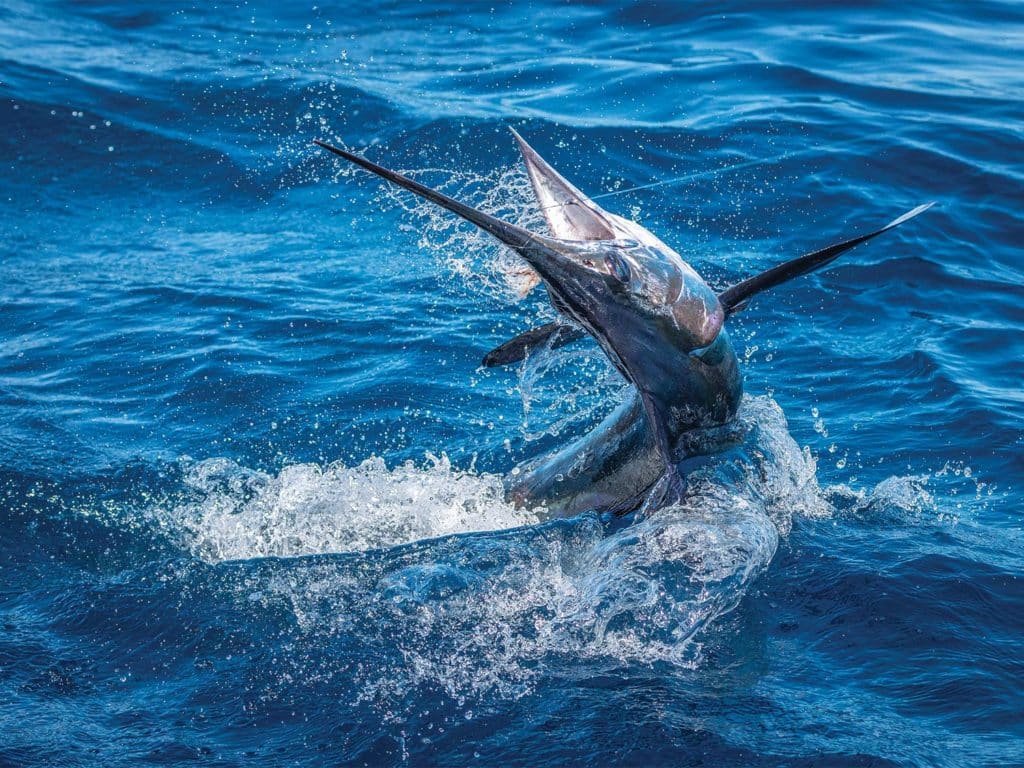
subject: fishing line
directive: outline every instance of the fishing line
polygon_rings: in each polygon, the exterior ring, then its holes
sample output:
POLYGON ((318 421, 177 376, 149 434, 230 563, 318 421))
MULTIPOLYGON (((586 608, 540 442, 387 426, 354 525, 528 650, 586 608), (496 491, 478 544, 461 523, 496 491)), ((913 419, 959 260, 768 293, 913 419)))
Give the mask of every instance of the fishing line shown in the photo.
MULTIPOLYGON (((753 159, 727 166, 695 172, 653 182, 593 195, 588 198, 594 200, 680 183, 768 164, 772 164, 787 160, 829 151, 841 150, 865 141, 864 137, 843 142, 836 143, 823 147, 807 148, 770 157, 753 159)), ((568 201, 541 207, 540 210, 577 204, 573 201, 568 201)))

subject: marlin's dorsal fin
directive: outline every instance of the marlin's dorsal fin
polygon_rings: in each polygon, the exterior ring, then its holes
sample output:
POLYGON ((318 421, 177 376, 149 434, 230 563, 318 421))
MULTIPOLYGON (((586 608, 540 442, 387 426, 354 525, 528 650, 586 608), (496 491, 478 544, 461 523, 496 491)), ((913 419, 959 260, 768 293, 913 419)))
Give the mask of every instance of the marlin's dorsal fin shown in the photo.
POLYGON ((555 237, 568 240, 612 240, 619 237, 608 214, 588 198, 547 163, 514 129, 510 129, 519 145, 539 206, 548 224, 551 234, 555 237))
POLYGON ((580 327, 560 322, 552 322, 529 330, 504 343, 487 354, 481 363, 486 367, 494 367, 521 361, 533 350, 549 344, 551 349, 556 349, 583 338, 588 334, 580 327))
POLYGON ((917 207, 905 213, 878 230, 813 252, 784 263, 738 283, 719 294, 718 298, 727 316, 743 309, 751 298, 756 294, 779 285, 794 278, 807 274, 828 265, 844 252, 889 230, 913 218, 933 206, 934 201, 917 207))

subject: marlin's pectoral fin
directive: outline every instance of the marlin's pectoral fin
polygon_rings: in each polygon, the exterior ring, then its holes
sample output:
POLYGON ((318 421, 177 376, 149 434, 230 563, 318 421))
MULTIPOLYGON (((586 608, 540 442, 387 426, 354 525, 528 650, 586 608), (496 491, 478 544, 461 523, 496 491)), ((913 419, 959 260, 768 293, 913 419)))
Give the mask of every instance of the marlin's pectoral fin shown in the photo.
POLYGON ((499 366, 521 361, 526 358, 530 351, 548 344, 551 349, 556 349, 583 338, 588 334, 581 328, 557 322, 553 322, 529 330, 504 343, 487 354, 483 360, 483 366, 488 367, 499 366))
POLYGON ((935 203, 928 203, 917 207, 900 216, 878 230, 813 252, 784 263, 741 282, 722 292, 718 298, 727 316, 744 309, 751 297, 758 293, 819 269, 829 264, 846 251, 883 233, 913 218, 933 206, 935 203))

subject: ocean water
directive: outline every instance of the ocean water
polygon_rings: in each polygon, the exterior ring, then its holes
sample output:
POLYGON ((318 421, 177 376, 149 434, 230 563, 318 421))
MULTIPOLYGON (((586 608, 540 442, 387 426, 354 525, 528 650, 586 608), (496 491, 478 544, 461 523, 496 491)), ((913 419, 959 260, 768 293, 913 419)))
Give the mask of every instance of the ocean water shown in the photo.
POLYGON ((138 4, 5 0, 0 12, 0 765, 16 766, 263 765, 1024 766, 1024 256, 1024 10, 1019 3, 596 3, 468 4, 451 2, 138 4), (331 139, 525 225, 542 228, 508 126, 607 209, 638 220, 679 250, 715 287, 878 225, 924 201, 935 209, 812 276, 774 290, 729 323, 744 369, 746 442, 712 459, 693 476, 687 503, 637 521, 610 523, 593 514, 548 523, 503 501, 500 478, 517 463, 587 430, 623 397, 623 383, 591 342, 543 354, 507 371, 478 368, 488 349, 552 315, 540 290, 526 294, 521 264, 482 235, 314 149, 312 138, 331 139))

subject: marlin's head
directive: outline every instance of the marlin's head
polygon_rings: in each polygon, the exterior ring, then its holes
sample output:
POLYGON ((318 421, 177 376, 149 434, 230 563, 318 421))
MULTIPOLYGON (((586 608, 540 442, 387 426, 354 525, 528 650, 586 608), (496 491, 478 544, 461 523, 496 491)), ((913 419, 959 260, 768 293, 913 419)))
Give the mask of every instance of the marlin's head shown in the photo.
POLYGON ((589 331, 621 373, 644 393, 653 395, 648 406, 665 412, 660 417, 680 422, 681 429, 693 423, 729 419, 738 404, 740 385, 734 356, 723 327, 726 315, 715 292, 679 254, 639 224, 603 210, 557 172, 514 131, 541 210, 556 241, 560 262, 543 266, 530 262, 547 284, 557 306, 589 331))
POLYGON ((715 293, 694 270, 673 251, 629 238, 603 241, 562 241, 555 247, 573 261, 582 274, 595 273, 603 277, 607 300, 628 306, 628 313, 655 326, 668 325, 664 332, 672 334, 674 346, 687 352, 709 345, 721 330, 724 320, 724 312, 715 293))
POLYGON ((547 250, 523 256, 545 281, 557 307, 589 331, 621 373, 642 391, 653 391, 671 402, 686 394, 680 385, 706 365, 701 356, 714 346, 723 333, 724 312, 712 288, 672 250, 628 239, 592 241, 549 240, 547 250))

